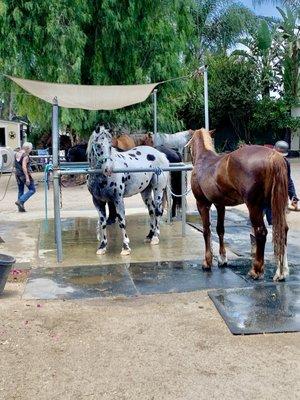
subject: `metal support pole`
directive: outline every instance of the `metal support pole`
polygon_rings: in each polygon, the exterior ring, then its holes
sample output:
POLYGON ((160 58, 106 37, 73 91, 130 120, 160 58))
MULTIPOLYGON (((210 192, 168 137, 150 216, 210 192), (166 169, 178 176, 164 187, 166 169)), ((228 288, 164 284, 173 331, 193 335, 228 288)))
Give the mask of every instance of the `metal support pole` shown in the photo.
MULTIPOLYGON (((182 199, 182 237, 185 237, 186 235, 186 211, 187 205, 186 200, 186 196, 183 196, 182 199)), ((182 171, 181 174, 181 188, 182 194, 185 193, 186 193, 187 189, 186 185, 187 179, 187 173, 186 171, 182 171)))
POLYGON ((157 89, 154 89, 153 92, 153 128, 154 142, 154 146, 156 146, 157 128, 157 89))
POLYGON ((206 65, 205 64, 203 73, 204 77, 204 98, 205 116, 205 129, 208 130, 209 130, 209 115, 208 96, 208 69, 206 65))
POLYGON ((60 189, 59 180, 60 176, 58 171, 59 167, 59 136, 58 117, 59 109, 58 105, 57 98, 54 98, 52 108, 52 146, 53 168, 53 184, 54 206, 54 221, 55 239, 56 245, 57 261, 60 262, 62 261, 62 235, 60 213, 60 189))

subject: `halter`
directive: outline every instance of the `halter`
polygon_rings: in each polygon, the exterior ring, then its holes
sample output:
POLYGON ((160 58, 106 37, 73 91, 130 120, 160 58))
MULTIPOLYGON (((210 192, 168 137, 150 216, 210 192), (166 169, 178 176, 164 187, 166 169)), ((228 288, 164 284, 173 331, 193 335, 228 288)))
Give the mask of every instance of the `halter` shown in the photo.
POLYGON ((97 162, 101 163, 102 164, 103 164, 109 160, 113 161, 111 157, 107 157, 99 156, 96 150, 96 145, 95 141, 92 145, 92 149, 97 162))

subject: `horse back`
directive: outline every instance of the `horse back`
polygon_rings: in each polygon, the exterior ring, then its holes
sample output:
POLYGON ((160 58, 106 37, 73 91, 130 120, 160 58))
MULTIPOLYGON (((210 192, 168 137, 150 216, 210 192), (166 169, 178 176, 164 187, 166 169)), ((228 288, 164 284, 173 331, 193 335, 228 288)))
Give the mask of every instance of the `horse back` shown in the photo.
POLYGON ((192 180, 194 183, 195 191, 205 196, 208 201, 215 204, 221 204, 227 206, 232 206, 255 200, 257 204, 269 202, 270 198, 270 188, 272 184, 272 174, 270 174, 271 169, 274 158, 282 158, 282 156, 271 149, 262 146, 255 145, 251 146, 244 146, 228 154, 220 156, 214 155, 203 159, 196 169, 194 167, 194 177, 192 180))
POLYGON ((239 202, 252 202, 253 200, 258 203, 268 203, 270 200, 270 189, 272 185, 273 176, 271 172, 273 163, 275 158, 283 158, 276 151, 259 145, 254 145, 250 146, 244 146, 237 150, 224 156, 220 161, 215 174, 216 184, 224 191, 229 193, 230 197, 239 202))

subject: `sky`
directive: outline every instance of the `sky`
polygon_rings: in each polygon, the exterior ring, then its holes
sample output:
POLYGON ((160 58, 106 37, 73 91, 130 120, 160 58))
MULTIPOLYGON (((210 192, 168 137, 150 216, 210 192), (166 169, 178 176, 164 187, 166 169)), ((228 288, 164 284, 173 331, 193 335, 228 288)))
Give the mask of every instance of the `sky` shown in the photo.
POLYGON ((270 4, 265 4, 260 6, 256 5, 257 6, 253 7, 252 0, 240 0, 241 4, 242 3, 251 9, 254 10, 255 13, 259 15, 275 17, 279 17, 280 15, 277 10, 275 5, 270 4))

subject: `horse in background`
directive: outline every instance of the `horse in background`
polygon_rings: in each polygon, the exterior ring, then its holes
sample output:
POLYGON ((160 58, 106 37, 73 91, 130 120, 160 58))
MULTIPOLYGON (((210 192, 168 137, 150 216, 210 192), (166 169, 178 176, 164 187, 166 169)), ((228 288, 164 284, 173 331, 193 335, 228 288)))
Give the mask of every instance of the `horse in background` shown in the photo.
POLYGON ((86 162, 87 160, 87 153, 86 155, 87 147, 87 143, 81 143, 76 145, 75 145, 70 148, 69 149, 66 155, 66 161, 69 162, 86 162))
POLYGON ((177 132, 173 134, 161 133, 154 134, 150 132, 143 134, 139 133, 130 135, 134 140, 137 145, 145 145, 153 147, 163 146, 169 148, 176 149, 182 156, 184 148, 191 138, 193 134, 193 130, 189 129, 189 130, 177 132))
POLYGON ((287 179, 287 169, 285 161, 281 154, 266 147, 255 145, 246 145, 226 155, 217 155, 214 148, 210 133, 203 128, 194 132, 193 136, 188 145, 191 147, 194 168, 192 172, 191 187, 197 203, 197 207, 203 223, 203 234, 205 242, 205 257, 202 268, 211 270, 212 264, 212 256, 210 222, 210 208, 213 203, 217 210, 217 231, 219 238, 219 267, 227 264, 226 250, 224 244, 224 226, 225 206, 234 206, 245 203, 248 207, 251 224, 254 231, 256 242, 256 252, 249 275, 256 279, 260 278, 264 271, 264 255, 267 232, 264 222, 264 210, 267 206, 272 209, 274 254, 277 260, 277 269, 273 279, 275 281, 284 280, 289 272, 286 247, 288 230, 285 212, 288 198, 287 179))
POLYGON ((90 167, 102 171, 98 174, 90 174, 88 178, 88 188, 92 196, 94 204, 99 214, 99 218, 97 232, 97 237, 100 243, 96 254, 103 255, 107 250, 106 217, 105 206, 107 202, 112 202, 115 206, 120 227, 122 231, 123 243, 121 255, 126 255, 130 254, 129 239, 126 232, 124 197, 130 197, 140 192, 144 202, 148 209, 150 220, 150 231, 146 237, 146 241, 154 245, 159 244, 159 218, 163 213, 163 196, 168 180, 168 173, 160 174, 153 172, 127 172, 112 174, 113 169, 145 168, 163 168, 168 167, 169 163, 165 155, 157 150, 147 146, 140 146, 121 153, 112 147, 112 138, 108 130, 102 125, 98 125, 92 134, 89 141, 87 150, 88 160, 90 167))
MULTIPOLYGON (((40 149, 49 149, 49 154, 52 155, 52 135, 51 133, 47 133, 43 135, 42 135, 38 142, 36 147, 40 149)), ((65 153, 65 157, 67 157, 67 153, 68 151, 72 146, 72 142, 70 136, 66 135, 59 135, 59 150, 64 151, 65 153)))

